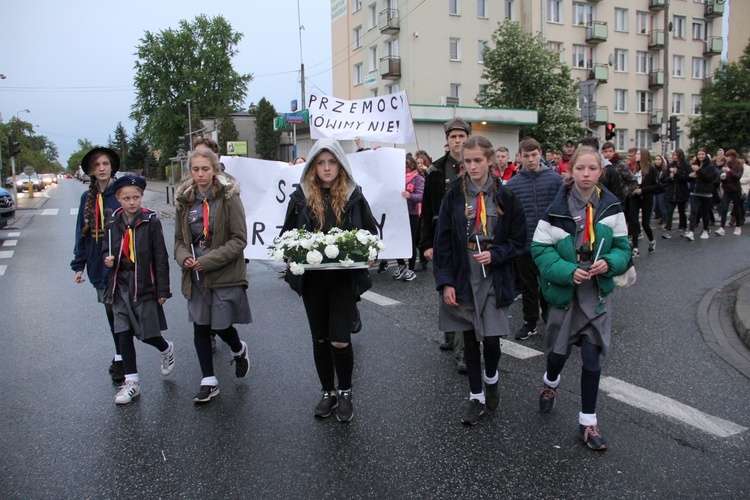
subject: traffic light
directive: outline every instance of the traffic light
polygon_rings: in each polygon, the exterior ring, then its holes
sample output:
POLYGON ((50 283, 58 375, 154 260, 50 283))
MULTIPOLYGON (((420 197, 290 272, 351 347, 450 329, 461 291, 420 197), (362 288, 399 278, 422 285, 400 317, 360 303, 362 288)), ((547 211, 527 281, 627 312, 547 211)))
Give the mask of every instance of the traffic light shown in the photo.
POLYGON ((668 131, 669 141, 676 141, 680 130, 677 124, 679 118, 673 115, 669 117, 668 131))
POLYGON ((191 136, 188 135, 184 136, 179 136, 178 138, 180 142, 178 149, 180 149, 185 153, 183 154, 187 154, 191 151, 190 144, 190 137, 191 136))
POLYGON ((611 122, 607 122, 605 128, 605 140, 609 141, 615 138, 616 136, 616 124, 611 122))
POLYGON ((13 157, 19 154, 21 149, 20 147, 20 143, 18 141, 12 140, 14 139, 10 136, 8 140, 9 144, 9 153, 11 157, 13 157))

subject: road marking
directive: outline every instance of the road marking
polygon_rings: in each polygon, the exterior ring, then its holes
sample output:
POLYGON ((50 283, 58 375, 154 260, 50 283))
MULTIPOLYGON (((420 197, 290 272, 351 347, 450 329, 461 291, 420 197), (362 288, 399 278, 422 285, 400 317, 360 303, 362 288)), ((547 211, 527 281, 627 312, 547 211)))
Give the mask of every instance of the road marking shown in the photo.
POLYGON ((9 232, 8 235, 8 237, 18 237, 22 234, 19 232, 9 232))
POLYGON ((70 215, 77 215, 79 209, 77 208, 71 208, 70 211, 70 215))
POLYGON ((7 269, 7 265, 0 265, 0 276, 4 276, 6 269, 7 269))
POLYGON ((14 251, 0 251, 0 259, 7 258, 12 258, 14 251))
POLYGON ((361 295, 361 297, 369 301, 381 306, 386 306, 402 304, 400 302, 370 291, 368 291, 361 295))
POLYGON ((18 240, 5 240, 2 246, 17 246, 18 240))
POLYGON ((528 359, 534 357, 543 355, 544 353, 510 341, 502 339, 501 344, 502 353, 520 359, 528 359))
POLYGON ((602 377, 600 381, 600 388, 612 398, 654 414, 663 415, 681 422, 713 435, 724 438, 747 431, 748 429, 718 417, 712 416, 662 395, 658 394, 611 377, 602 377))
POLYGON ((59 209, 44 209, 41 214, 42 215, 58 215, 59 209))

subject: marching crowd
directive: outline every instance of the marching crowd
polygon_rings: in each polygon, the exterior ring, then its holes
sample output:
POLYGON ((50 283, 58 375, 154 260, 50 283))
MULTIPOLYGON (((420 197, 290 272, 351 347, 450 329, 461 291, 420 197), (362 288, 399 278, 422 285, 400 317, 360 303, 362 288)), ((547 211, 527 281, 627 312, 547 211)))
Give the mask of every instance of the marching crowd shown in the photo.
MULTIPOLYGON (((461 421, 469 426, 499 406, 500 337, 510 336, 509 309, 520 291, 524 323, 514 336, 519 341, 537 334, 539 321, 544 321, 544 345, 548 353, 539 396, 540 412, 549 413, 553 408, 562 370, 573 346, 579 347, 582 363, 578 436, 590 448, 603 451, 607 446, 598 426, 596 407, 602 357, 609 352, 611 338, 611 297, 616 277, 624 274, 640 254, 639 239, 645 234, 648 254, 657 249, 651 218, 660 219, 663 239, 672 236, 674 210, 678 212, 677 230, 690 242, 702 223, 701 239, 708 239, 718 205, 718 236, 725 235, 729 225, 740 236, 746 213, 750 174, 743 157, 734 150, 719 150, 713 157, 703 148, 689 161, 679 148, 668 160, 645 149, 629 150, 627 159, 619 157, 610 141, 599 147, 598 139, 565 140, 561 151, 546 151, 532 137, 521 140, 513 163, 508 148, 494 147, 485 137, 473 136, 467 122, 457 118, 445 123, 445 154, 434 161, 424 150, 406 156, 403 196, 407 203, 413 251, 411 257, 398 260, 393 280, 414 281, 431 261, 439 300, 437 317, 444 339, 439 349, 453 351, 459 372, 467 374, 470 393, 461 421)), ((157 213, 140 206, 146 180, 129 175, 115 179, 120 157, 109 148, 93 148, 81 162, 93 180, 81 199, 72 267, 77 283, 82 283, 84 269, 105 310, 116 351, 110 367, 112 381, 121 385, 114 402, 125 405, 141 394, 134 337, 160 350, 162 375, 169 376, 175 367, 175 347, 161 335, 168 328, 162 305, 171 296, 167 247, 157 213)), ((181 289, 193 327, 193 342, 202 377, 194 403, 207 403, 220 393, 213 366, 216 336, 230 346, 236 377, 243 378, 249 371, 248 347, 233 325, 252 323, 243 250, 248 242, 245 216, 237 182, 221 168, 216 142, 201 139, 189 157, 189 176, 177 189, 173 256, 182 270, 181 289)), ((361 328, 357 301, 372 284, 368 269, 337 269, 284 275, 287 282, 301 296, 311 333, 313 359, 323 394, 313 413, 321 419, 334 414, 341 423, 353 419, 354 353, 350 336, 361 328)), ((289 202, 282 230, 303 229, 318 231, 365 229, 377 235, 375 220, 361 187, 356 183, 343 148, 333 139, 320 139, 311 150, 298 185, 289 202)), ((389 262, 382 260, 377 272, 387 272, 389 262)))

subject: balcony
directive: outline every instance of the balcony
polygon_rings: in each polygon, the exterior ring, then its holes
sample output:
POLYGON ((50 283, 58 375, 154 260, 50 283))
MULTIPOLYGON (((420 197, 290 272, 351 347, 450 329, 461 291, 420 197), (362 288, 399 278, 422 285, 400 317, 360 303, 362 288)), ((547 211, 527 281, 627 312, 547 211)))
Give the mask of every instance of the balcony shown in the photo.
POLYGON ((649 3, 649 10, 654 12, 664 10, 666 6, 666 0, 650 0, 649 3))
POLYGON ((703 56, 709 56, 720 55, 723 50, 723 39, 720 37, 709 37, 704 43, 703 56))
POLYGON ((601 124, 605 124, 609 121, 608 108, 605 106, 597 106, 594 113, 591 117, 590 124, 592 125, 601 124))
POLYGON ((609 66, 606 64, 595 64, 593 68, 590 72, 589 77, 591 79, 596 80, 601 83, 605 83, 608 81, 609 73, 609 66))
POLYGON ((654 49, 662 49, 665 43, 664 30, 653 30, 649 32, 649 41, 648 48, 653 50, 654 49))
POLYGON ((400 61, 400 57, 396 56, 387 56, 380 59, 380 74, 381 78, 389 80, 395 80, 401 77, 400 61))
POLYGON ((726 0, 706 0, 704 8, 704 17, 708 19, 712 19, 723 16, 725 10, 726 4, 726 0))
POLYGON ((596 44, 606 42, 608 37, 608 27, 606 22, 594 21, 587 24, 586 37, 586 42, 596 44))
POLYGON ((649 75, 649 89, 661 89, 664 85, 664 71, 660 70, 653 70, 649 75))
POLYGON ((654 109, 649 112, 648 123, 648 127, 651 128, 656 127, 660 127, 663 119, 663 114, 661 109, 654 109))
POLYGON ((379 29, 381 33, 390 34, 398 33, 400 29, 399 20, 399 13, 398 9, 387 9, 379 12, 379 29))

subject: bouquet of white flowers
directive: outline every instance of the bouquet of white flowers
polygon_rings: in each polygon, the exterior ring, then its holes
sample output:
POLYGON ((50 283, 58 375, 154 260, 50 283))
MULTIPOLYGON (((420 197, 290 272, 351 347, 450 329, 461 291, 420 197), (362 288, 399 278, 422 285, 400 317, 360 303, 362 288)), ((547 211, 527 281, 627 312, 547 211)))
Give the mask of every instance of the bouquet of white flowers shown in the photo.
POLYGON ((345 231, 334 227, 327 233, 317 232, 310 232, 303 229, 286 231, 280 236, 274 239, 274 244, 270 246, 270 254, 276 262, 290 262, 290 269, 293 274, 300 275, 304 273, 306 267, 343 267, 365 266, 367 262, 376 260, 379 251, 385 248, 384 243, 375 235, 364 229, 345 231))

